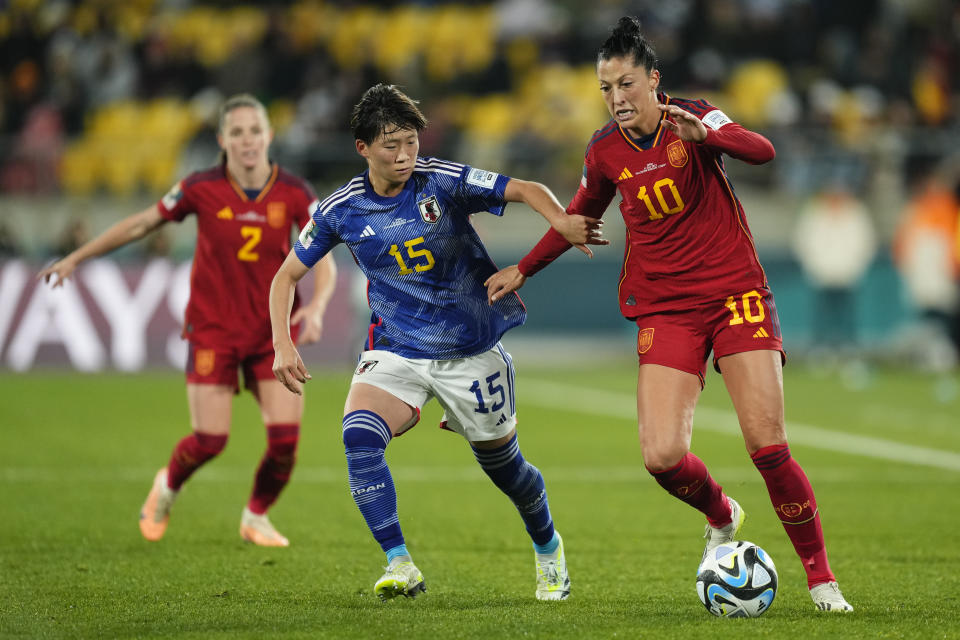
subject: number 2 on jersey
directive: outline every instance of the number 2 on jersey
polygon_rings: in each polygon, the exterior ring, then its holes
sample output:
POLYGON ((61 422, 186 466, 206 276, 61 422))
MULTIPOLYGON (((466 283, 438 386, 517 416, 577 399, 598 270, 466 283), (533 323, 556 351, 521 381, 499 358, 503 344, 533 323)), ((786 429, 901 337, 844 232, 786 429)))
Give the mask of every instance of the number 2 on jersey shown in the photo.
POLYGON ((262 228, 251 226, 241 226, 241 236, 247 240, 245 244, 240 248, 237 254, 238 259, 242 261, 249 261, 251 262, 259 260, 259 254, 254 250, 261 241, 262 237, 262 228))
POLYGON ((418 258, 422 258, 423 262, 413 264, 413 269, 408 266, 396 244, 391 245, 389 252, 397 261, 399 268, 399 275, 408 275, 417 272, 424 272, 432 269, 435 265, 435 260, 431 252, 425 248, 419 248, 415 249, 414 247, 425 242, 425 237, 419 237, 403 243, 408 257, 412 262, 418 258))

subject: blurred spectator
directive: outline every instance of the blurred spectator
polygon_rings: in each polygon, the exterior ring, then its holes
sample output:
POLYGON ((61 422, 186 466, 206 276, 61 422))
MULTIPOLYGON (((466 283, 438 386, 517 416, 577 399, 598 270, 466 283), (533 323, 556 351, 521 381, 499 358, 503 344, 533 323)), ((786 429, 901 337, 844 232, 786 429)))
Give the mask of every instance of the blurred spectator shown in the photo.
POLYGON ((946 178, 936 171, 927 171, 918 179, 912 196, 907 204, 895 236, 894 257, 902 276, 911 302, 919 312, 921 319, 920 334, 917 338, 917 355, 925 366, 938 370, 947 369, 956 365, 958 353, 955 318, 960 300, 958 289, 958 262, 957 243, 960 206, 954 189, 949 186, 946 178))
POLYGON ((20 133, 15 140, 8 159, 0 169, 0 187, 5 191, 38 192, 49 192, 55 190, 58 183, 58 165, 64 144, 63 126, 59 112, 49 104, 40 104, 32 108, 20 133))
POLYGON ((877 248, 877 240, 873 222, 865 205, 853 195, 845 184, 834 182, 810 199, 802 208, 793 235, 793 248, 803 271, 814 286, 817 298, 814 310, 814 342, 819 346, 840 351, 857 344, 856 296, 857 288, 873 259, 877 248))

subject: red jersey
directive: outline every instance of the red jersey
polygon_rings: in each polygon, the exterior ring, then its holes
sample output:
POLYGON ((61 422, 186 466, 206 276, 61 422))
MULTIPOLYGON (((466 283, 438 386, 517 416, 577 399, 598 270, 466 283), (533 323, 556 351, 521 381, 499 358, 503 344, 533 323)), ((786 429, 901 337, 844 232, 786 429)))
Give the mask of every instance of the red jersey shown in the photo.
MULTIPOLYGON (((161 215, 168 220, 179 222, 192 212, 197 215, 197 240, 183 334, 186 339, 208 341, 225 346, 246 346, 271 341, 271 325, 268 310, 269 289, 273 278, 291 249, 291 234, 305 225, 317 203, 315 192, 306 182, 275 165, 265 186, 256 194, 249 195, 227 173, 225 163, 210 169, 193 173, 173 187, 157 204, 161 215)), ((294 309, 299 305, 295 298, 294 309)))
MULTIPOLYGON (((684 309, 738 292, 767 286, 766 276, 759 262, 743 210, 724 169, 722 152, 755 165, 771 160, 776 153, 767 138, 743 128, 707 102, 672 98, 658 93, 660 103, 676 105, 702 119, 708 132, 704 143, 684 142, 663 125, 663 115, 655 132, 635 140, 613 120, 594 134, 587 148, 582 182, 566 212, 600 218, 617 191, 621 196, 620 208, 626 227, 626 245, 619 287, 620 312, 629 319, 660 311, 684 309)), ((530 277, 571 246, 552 228, 519 264, 521 273, 530 277)))

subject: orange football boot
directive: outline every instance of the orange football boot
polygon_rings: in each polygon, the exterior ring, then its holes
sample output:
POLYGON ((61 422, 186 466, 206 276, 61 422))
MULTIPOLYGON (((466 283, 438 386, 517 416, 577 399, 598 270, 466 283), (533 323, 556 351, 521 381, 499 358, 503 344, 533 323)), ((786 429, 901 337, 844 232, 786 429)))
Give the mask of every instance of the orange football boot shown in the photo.
POLYGON ((246 506, 243 510, 240 529, 240 535, 246 541, 260 546, 277 547, 288 547, 290 541, 276 530, 265 514, 260 515, 252 513, 246 506))
POLYGON ((141 532, 144 538, 150 541, 158 541, 163 537, 169 521, 169 513, 177 493, 167 486, 167 468, 165 467, 158 471, 154 479, 153 485, 141 509, 139 522, 141 532))

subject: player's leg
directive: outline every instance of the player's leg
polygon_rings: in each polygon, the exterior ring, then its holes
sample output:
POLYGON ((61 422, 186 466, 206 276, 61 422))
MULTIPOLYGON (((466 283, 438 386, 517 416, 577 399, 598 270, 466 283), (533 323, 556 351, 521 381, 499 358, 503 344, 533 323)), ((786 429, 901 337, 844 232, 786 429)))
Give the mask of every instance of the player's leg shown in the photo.
POLYGON ((435 393, 445 412, 445 423, 448 428, 462 435, 470 442, 475 458, 491 480, 514 504, 533 543, 537 573, 536 597, 541 600, 562 600, 568 598, 570 587, 562 540, 555 530, 549 507, 544 478, 540 470, 525 459, 519 447, 516 431, 514 373, 511 357, 498 345, 488 352, 460 360, 434 363, 431 370, 435 393))
POLYGON ((828 561, 819 512, 813 490, 802 468, 792 457, 787 442, 784 421, 784 406, 782 382, 782 353, 777 350, 761 350, 731 354, 718 358, 718 363, 738 416, 747 449, 765 482, 774 508, 802 563, 813 599, 819 609, 833 611, 853 611, 840 593, 828 561))
POLYGON ((707 520, 705 553, 719 545, 733 540, 742 525, 744 514, 737 503, 725 495, 720 485, 713 479, 702 460, 690 451, 694 410, 702 388, 700 375, 658 364, 641 364, 638 371, 637 404, 640 440, 645 468, 667 492, 703 513, 707 520))
POLYGON ((716 546, 733 539, 743 521, 743 513, 735 501, 729 500, 708 472, 702 460, 690 452, 694 410, 703 386, 706 359, 711 347, 703 313, 694 310, 644 316, 637 319, 638 331, 637 345, 638 367, 637 400, 639 434, 644 462, 648 471, 667 492, 700 511, 706 516, 708 522, 706 532, 707 544, 704 553, 716 546))
POLYGON ((244 540, 263 546, 289 546, 289 541, 274 528, 266 513, 289 481, 295 462, 303 410, 303 397, 292 393, 273 377, 271 370, 265 369, 258 372, 255 367, 246 367, 245 372, 247 384, 258 403, 266 430, 267 447, 256 472, 251 496, 241 515, 240 535, 244 540))
POLYGON ((140 529, 145 538, 152 541, 159 540, 164 535, 169 519, 170 509, 183 484, 198 468, 221 452, 225 446, 229 433, 234 387, 226 385, 187 383, 187 392, 192 432, 177 443, 166 466, 157 472, 154 483, 140 511, 140 529))
POLYGON ((374 591, 382 600, 401 595, 411 597, 425 590, 423 576, 414 564, 405 542, 399 521, 396 489, 385 456, 385 449, 394 436, 401 434, 419 421, 419 409, 428 398, 427 392, 416 382, 418 376, 416 363, 385 352, 369 351, 364 353, 356 371, 344 406, 343 435, 351 494, 374 538, 386 555, 388 565, 384 574, 375 584, 374 591))

